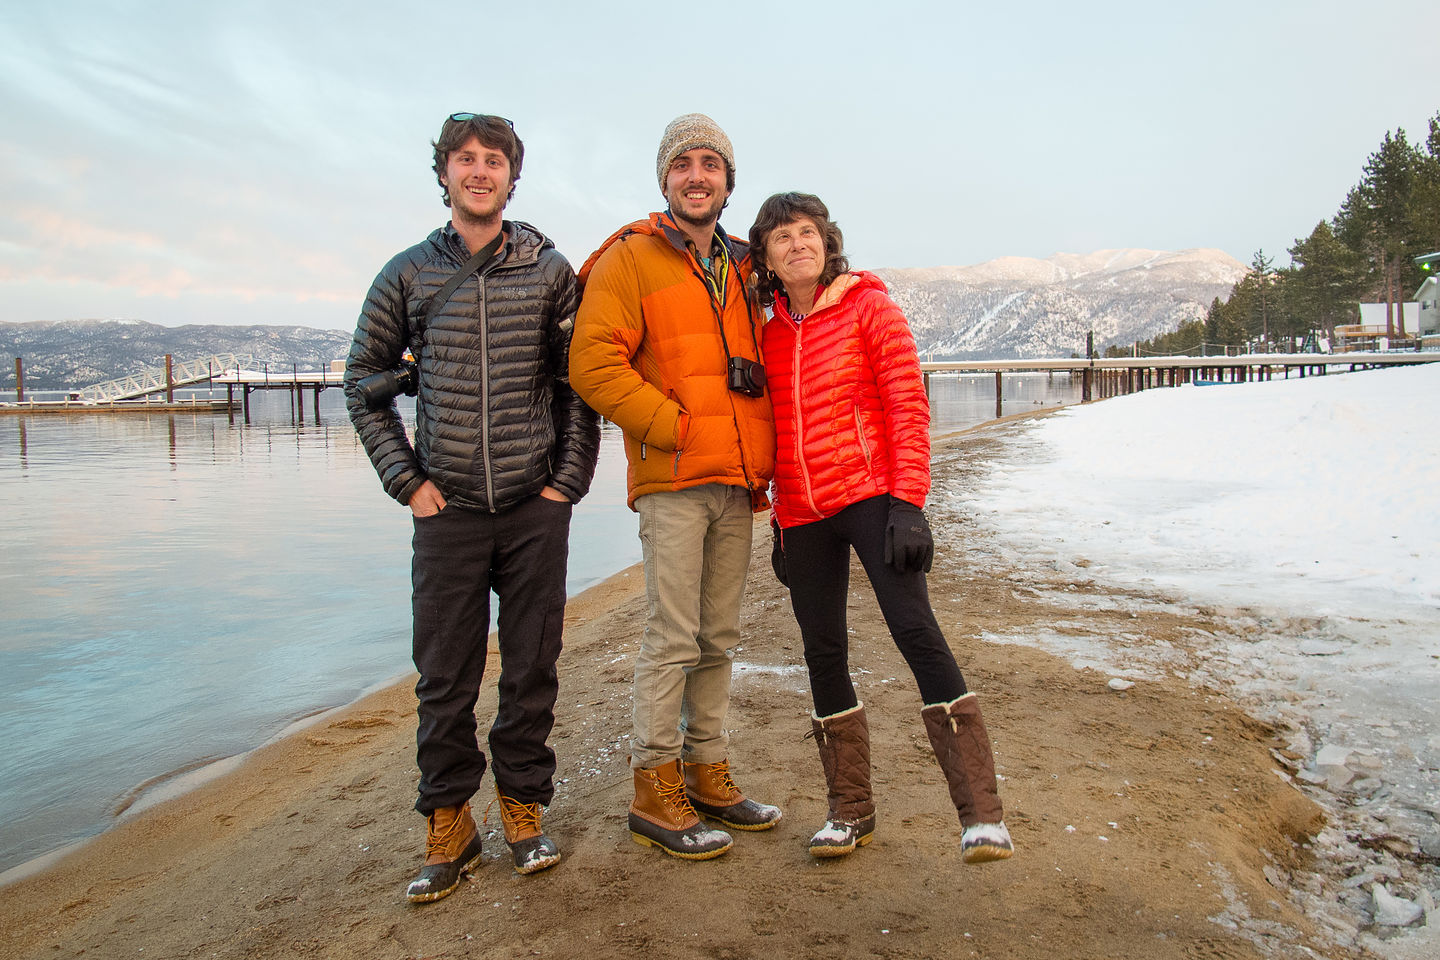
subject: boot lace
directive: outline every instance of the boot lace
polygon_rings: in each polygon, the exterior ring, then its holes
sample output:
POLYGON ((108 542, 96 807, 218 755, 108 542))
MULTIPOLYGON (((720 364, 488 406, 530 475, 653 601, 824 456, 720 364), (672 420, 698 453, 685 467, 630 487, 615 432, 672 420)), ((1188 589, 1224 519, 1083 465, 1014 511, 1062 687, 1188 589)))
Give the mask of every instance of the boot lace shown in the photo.
POLYGON ((661 802, 683 817, 687 817, 694 814, 693 808, 688 798, 683 778, 673 782, 667 782, 657 777, 654 781, 655 790, 661 802))
POLYGON ((459 841, 465 838, 464 833, 467 827, 463 808, 462 812, 454 817, 443 831, 436 827, 437 818, 435 814, 430 816, 427 834, 426 851, 427 860, 437 855, 447 856, 452 858, 459 855, 459 841))
POLYGON ((731 775, 727 759, 711 765, 715 783, 724 796, 732 796, 740 792, 731 775))
POLYGON ((518 833, 529 829, 540 833, 541 825, 541 806, 538 802, 526 804, 501 794, 499 798, 502 820, 512 831, 518 833))

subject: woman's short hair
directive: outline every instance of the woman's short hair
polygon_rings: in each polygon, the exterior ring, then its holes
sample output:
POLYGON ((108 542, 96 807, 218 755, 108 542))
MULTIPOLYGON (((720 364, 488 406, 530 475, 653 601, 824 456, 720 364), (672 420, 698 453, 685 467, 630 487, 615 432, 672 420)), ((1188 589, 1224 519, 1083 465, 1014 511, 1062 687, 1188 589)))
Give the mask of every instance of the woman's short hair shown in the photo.
POLYGON ((778 227, 803 219, 809 219, 819 228, 824 242, 825 260, 819 281, 822 286, 827 286, 850 269, 848 260, 843 251, 843 236, 838 224, 831 220, 826 205, 815 195, 798 192, 773 194, 762 203, 749 233, 750 254, 754 270, 753 281, 762 306, 771 306, 777 293, 784 287, 765 261, 765 244, 770 233, 778 227))
POLYGON ((511 181, 507 201, 513 198, 515 183, 519 179, 524 155, 524 147, 509 121, 501 117, 481 114, 458 114, 448 118, 443 125, 439 139, 431 142, 434 152, 433 168, 442 191, 442 200, 447 207, 451 206, 451 200, 447 187, 443 181, 450 153, 460 148, 474 135, 483 146, 503 152, 509 164, 511 181), (466 119, 455 119, 461 115, 466 119))

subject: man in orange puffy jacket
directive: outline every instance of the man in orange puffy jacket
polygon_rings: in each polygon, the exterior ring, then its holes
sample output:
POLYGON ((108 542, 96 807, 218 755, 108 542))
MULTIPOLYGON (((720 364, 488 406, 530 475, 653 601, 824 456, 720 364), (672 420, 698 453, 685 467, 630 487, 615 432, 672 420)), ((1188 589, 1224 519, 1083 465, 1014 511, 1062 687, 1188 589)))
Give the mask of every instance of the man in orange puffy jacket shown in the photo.
POLYGON ((634 840, 684 859, 709 859, 725 853, 733 842, 728 832, 703 826, 697 813, 741 830, 767 830, 781 819, 779 808, 747 799, 732 780, 725 726, 740 611, 751 548, 754 510, 764 509, 775 458, 774 424, 759 351, 760 311, 747 290, 749 246, 719 229, 718 218, 734 187, 734 153, 729 139, 713 119, 689 113, 668 124, 657 153, 657 178, 668 209, 616 231, 582 268, 583 297, 571 343, 571 385, 588 404, 623 430, 628 461, 628 502, 639 516, 649 613, 635 667, 632 755, 635 791, 628 818, 634 840))

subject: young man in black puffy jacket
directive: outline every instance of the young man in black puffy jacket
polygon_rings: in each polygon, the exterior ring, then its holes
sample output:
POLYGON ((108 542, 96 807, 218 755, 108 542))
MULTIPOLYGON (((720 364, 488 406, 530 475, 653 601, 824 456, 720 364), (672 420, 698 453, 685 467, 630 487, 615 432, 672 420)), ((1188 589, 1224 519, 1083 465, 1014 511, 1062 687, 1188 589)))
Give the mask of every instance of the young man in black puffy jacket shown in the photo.
POLYGON ((488 744, 504 830, 518 872, 529 874, 557 863, 561 855, 541 828, 541 812, 553 797, 554 753, 547 744, 558 687, 556 665, 561 645, 571 507, 588 491, 598 455, 599 419, 568 386, 568 340, 579 298, 574 271, 549 240, 528 224, 501 218, 523 164, 523 145, 505 118, 458 112, 447 119, 434 146, 434 168, 451 221, 390 261, 377 276, 365 301, 347 363, 345 389, 350 416, 387 492, 413 513, 413 657, 417 668, 419 797, 415 809, 427 817, 427 860, 406 894, 416 904, 444 898, 481 858, 481 839, 468 806, 487 765, 476 738, 475 706, 486 660, 491 589, 499 598, 499 645, 504 668, 488 744), (392 394, 396 388, 417 394, 414 439, 408 438, 392 394), (400 366, 407 349, 416 361, 412 372, 400 366))

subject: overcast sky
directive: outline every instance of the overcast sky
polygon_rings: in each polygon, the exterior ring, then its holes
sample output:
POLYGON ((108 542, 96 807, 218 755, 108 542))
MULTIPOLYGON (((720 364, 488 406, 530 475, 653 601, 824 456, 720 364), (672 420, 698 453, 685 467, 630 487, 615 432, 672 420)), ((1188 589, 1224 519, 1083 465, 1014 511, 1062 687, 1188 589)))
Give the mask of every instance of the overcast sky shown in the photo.
POLYGON ((373 2, 102 2, 5 0, 0 26, 0 321, 131 317, 164 324, 265 322, 351 329, 368 284, 385 261, 447 219, 431 170, 431 140, 450 111, 493 112, 512 118, 528 154, 510 216, 537 224, 577 266, 614 228, 661 206, 654 156, 664 124, 681 112, 708 112, 734 141, 739 181, 722 224, 741 236, 766 195, 794 188, 820 194, 844 229, 853 264, 866 268, 973 264, 1003 256, 1043 257, 1111 248, 1218 248, 1247 263, 1257 247, 1277 256, 1336 210, 1386 131, 1401 127, 1417 142, 1440 105, 1440 5, 1431 0, 1160 3, 803 3, 549 2, 433 5, 373 2))

